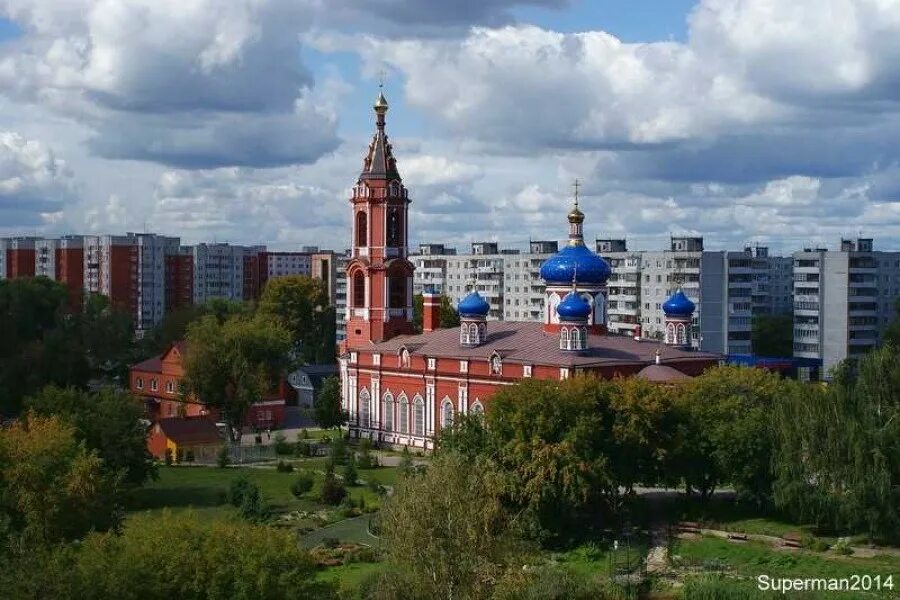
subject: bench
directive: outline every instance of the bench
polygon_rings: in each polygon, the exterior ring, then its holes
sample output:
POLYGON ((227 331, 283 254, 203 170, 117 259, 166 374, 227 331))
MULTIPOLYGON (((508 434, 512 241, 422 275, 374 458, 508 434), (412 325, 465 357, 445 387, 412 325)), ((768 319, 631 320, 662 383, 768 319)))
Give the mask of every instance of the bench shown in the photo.
POLYGON ((684 521, 678 522, 678 531, 682 533, 701 534, 701 529, 700 524, 696 522, 684 521))

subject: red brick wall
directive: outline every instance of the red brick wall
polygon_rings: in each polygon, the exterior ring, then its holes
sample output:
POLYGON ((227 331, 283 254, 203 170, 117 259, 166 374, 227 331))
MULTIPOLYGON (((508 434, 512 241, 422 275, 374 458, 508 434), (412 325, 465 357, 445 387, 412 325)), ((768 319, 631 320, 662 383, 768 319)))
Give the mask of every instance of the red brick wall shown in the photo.
POLYGON ((7 249, 7 267, 8 277, 11 279, 19 277, 35 277, 35 250, 31 248, 29 249, 7 249))
POLYGON ((69 291, 69 307, 75 311, 81 307, 83 293, 84 271, 84 248, 61 248, 56 250, 56 276, 58 281, 65 284, 69 291))
POLYGON ((194 274, 193 257, 189 255, 166 255, 165 260, 166 298, 166 312, 193 304, 193 294, 194 274))

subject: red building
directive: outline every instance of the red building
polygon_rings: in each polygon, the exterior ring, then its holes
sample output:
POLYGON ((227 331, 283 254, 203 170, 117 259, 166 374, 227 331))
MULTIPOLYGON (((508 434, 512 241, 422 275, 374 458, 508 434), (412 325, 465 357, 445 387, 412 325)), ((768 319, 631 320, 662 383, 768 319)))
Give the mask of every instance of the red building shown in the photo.
POLYGON ((22 277, 34 277, 36 261, 35 238, 11 238, 9 242, 7 250, 6 262, 7 268, 7 277, 11 279, 22 277))
MULTIPOLYGON (((180 381, 184 374, 183 361, 186 349, 184 341, 173 344, 162 354, 133 365, 130 369, 130 389, 133 394, 145 400, 148 418, 155 422, 163 418, 182 416, 208 416, 213 422, 222 419, 219 411, 192 398, 182 398, 180 392, 180 381)), ((243 425, 261 429, 280 427, 283 423, 287 401, 294 398, 295 390, 283 379, 277 388, 262 400, 251 405, 243 425)))
POLYGON ((194 268, 193 257, 188 251, 165 255, 165 308, 167 312, 193 304, 194 282, 194 268))
MULTIPOLYGON (((458 305, 461 321, 459 329, 438 329, 439 295, 426 292, 423 315, 423 334, 412 334, 412 266, 407 259, 407 208, 410 201, 401 180, 385 130, 386 100, 381 93, 375 103, 376 131, 350 199, 352 210, 352 256, 346 269, 348 285, 347 334, 340 361, 343 404, 349 414, 351 434, 392 444, 431 448, 434 437, 458 415, 488 411, 491 397, 499 388, 529 377, 558 380, 582 374, 604 378, 639 375, 655 381, 693 376, 720 362, 720 355, 689 350, 680 341, 691 336, 673 336, 667 344, 606 333, 607 280, 611 272, 608 263, 585 246, 583 239, 583 215, 578 206, 578 195, 569 214, 569 243, 540 267, 547 294, 544 323, 486 321, 490 305, 474 290, 458 305)), ((691 327, 679 303, 675 326, 691 327)))

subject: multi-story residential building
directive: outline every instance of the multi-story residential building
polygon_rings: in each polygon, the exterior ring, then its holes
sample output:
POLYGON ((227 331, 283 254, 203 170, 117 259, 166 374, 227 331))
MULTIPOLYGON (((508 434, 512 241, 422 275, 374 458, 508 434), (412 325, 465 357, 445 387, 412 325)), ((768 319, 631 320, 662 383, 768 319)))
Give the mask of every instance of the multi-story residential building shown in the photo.
POLYGON ((612 272, 608 281, 609 291, 607 310, 608 314, 607 325, 611 332, 635 336, 640 331, 641 323, 641 269, 642 259, 641 252, 628 251, 625 239, 597 239, 595 242, 596 252, 609 262, 612 272))
POLYGON ((9 240, 5 238, 0 238, 0 280, 7 279, 7 255, 9 244, 9 240))
POLYGON ((256 290, 261 289, 259 282, 261 275, 257 271, 245 278, 245 267, 252 268, 253 263, 258 264, 258 255, 266 249, 262 246, 247 247, 222 243, 201 243, 192 247, 194 270, 194 304, 201 304, 212 298, 219 298, 238 301, 255 296, 256 290))
POLYGON ((6 261, 7 277, 11 278, 26 277, 33 277, 35 274, 35 266, 36 262, 35 245, 38 238, 30 237, 16 237, 9 239, 6 254, 6 261))
POLYGON ((842 240, 839 251, 831 251, 822 248, 806 249, 793 255, 794 300, 794 356, 821 363, 821 368, 811 367, 802 370, 801 376, 813 379, 829 379, 831 369, 842 360, 857 357, 867 352, 877 345, 883 332, 895 314, 894 306, 900 295, 900 252, 882 252, 873 250, 873 239, 861 238, 856 240, 842 240))
POLYGON ((545 315, 546 284, 540 276, 540 266, 560 249, 557 241, 530 241, 528 253, 501 251, 503 259, 504 305, 503 320, 543 322, 545 315))
POLYGON ((133 316, 135 327, 139 330, 150 328, 161 320, 166 310, 166 255, 179 252, 180 239, 147 233, 129 233, 123 236, 101 235, 84 237, 84 292, 105 294, 113 305, 129 312, 133 316))
POLYGON ((334 302, 336 318, 336 343, 339 344, 346 339, 346 315, 348 304, 348 289, 346 273, 346 269, 351 257, 351 250, 347 249, 341 254, 334 254, 336 271, 334 280, 335 298, 334 302))
POLYGON ((194 266, 192 248, 184 246, 179 246, 175 248, 168 248, 165 257, 165 310, 169 311, 193 305, 194 283, 194 266))
POLYGON ((447 247, 443 244, 419 244, 418 254, 410 257, 415 268, 414 283, 414 294, 420 294, 429 289, 439 290, 442 294, 445 290, 447 271, 447 261, 449 256, 456 256, 456 249, 447 247))

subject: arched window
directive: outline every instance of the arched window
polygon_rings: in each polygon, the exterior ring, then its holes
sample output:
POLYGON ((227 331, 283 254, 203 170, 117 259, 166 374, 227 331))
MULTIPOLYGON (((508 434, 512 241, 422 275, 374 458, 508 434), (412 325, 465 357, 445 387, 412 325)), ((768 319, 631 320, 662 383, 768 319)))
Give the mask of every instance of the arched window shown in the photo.
POLYGON ((402 246, 402 235, 403 229, 402 214, 400 209, 396 207, 391 207, 388 212, 387 223, 387 246, 392 247, 398 247, 402 246))
POLYGON ((399 398, 399 405, 398 420, 400 433, 407 434, 409 433, 409 403, 405 395, 401 394, 399 398))
POLYGON ((367 215, 365 211, 358 211, 356 218, 356 245, 359 247, 364 247, 368 245, 367 228, 367 215))
POLYGON ((358 271, 353 275, 352 282, 352 289, 353 307, 357 308, 361 308, 365 307, 365 278, 362 272, 358 271))
POLYGON ((577 350, 581 348, 581 333, 578 327, 573 327, 571 331, 571 349, 577 350))
POLYGON ((420 436, 424 435, 425 425, 425 410, 424 401, 421 397, 417 396, 414 402, 413 415, 413 431, 414 435, 420 436))
POLYGON ((445 398, 442 404, 442 417, 441 422, 442 428, 450 428, 453 423, 453 413, 454 415, 453 405, 449 398, 445 398))
POLYGON ((402 368, 410 368, 410 354, 407 348, 403 348, 400 353, 400 363, 402 368))
POLYGON ((484 412, 484 408, 478 399, 471 405, 470 412, 474 415, 479 416, 483 416, 484 412))
POLYGON ((461 324, 460 329, 460 344, 469 344, 468 326, 465 324, 461 324))
POLYGON ((560 349, 566 350, 569 346, 569 338, 568 329, 564 327, 560 331, 560 349))
POLYGON ((389 308, 405 308, 407 299, 407 279, 403 276, 395 275, 389 277, 388 287, 389 289, 389 308))
POLYGON ((469 343, 476 344, 481 343, 478 335, 478 329, 476 324, 473 323, 469 325, 469 343))
POLYGON ((676 326, 676 331, 677 343, 680 345, 686 345, 686 328, 684 324, 680 324, 676 326))
POLYGON ((675 328, 674 324, 670 323, 666 327, 665 343, 669 344, 675 344, 675 328))
POLYGON ((502 374, 502 361, 499 355, 495 353, 490 360, 490 368, 491 374, 498 375, 502 374))
POLYGON ((383 414, 382 422, 383 426, 382 428, 386 431, 393 431, 394 415, 394 398, 390 392, 386 392, 384 395, 383 414))
POLYGON ((371 399, 370 394, 367 388, 362 388, 359 394, 359 425, 364 428, 370 427, 371 421, 370 417, 371 413, 371 405, 370 407, 371 399))

